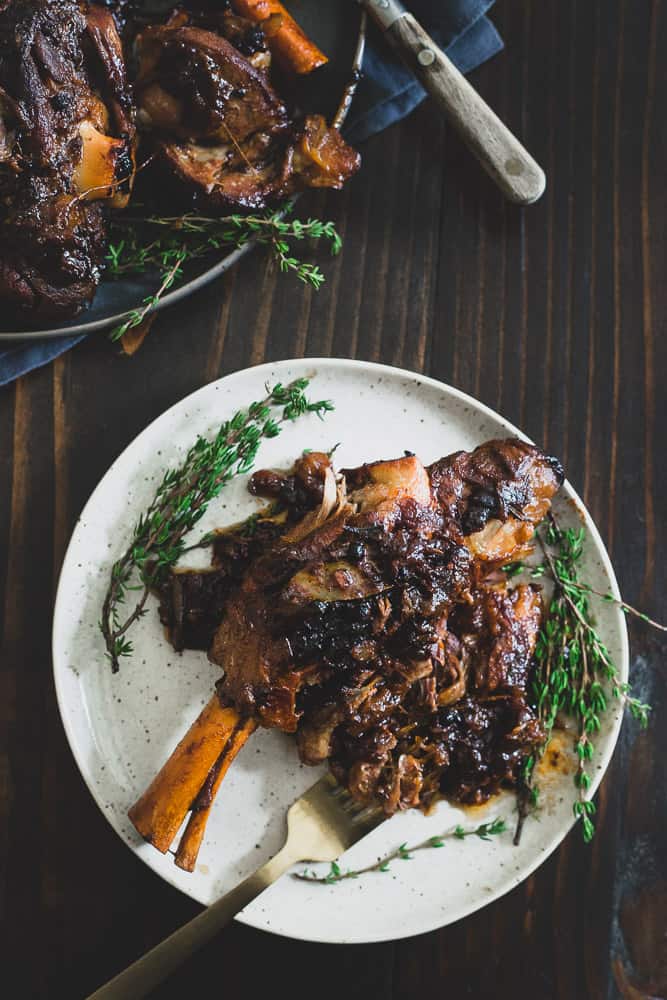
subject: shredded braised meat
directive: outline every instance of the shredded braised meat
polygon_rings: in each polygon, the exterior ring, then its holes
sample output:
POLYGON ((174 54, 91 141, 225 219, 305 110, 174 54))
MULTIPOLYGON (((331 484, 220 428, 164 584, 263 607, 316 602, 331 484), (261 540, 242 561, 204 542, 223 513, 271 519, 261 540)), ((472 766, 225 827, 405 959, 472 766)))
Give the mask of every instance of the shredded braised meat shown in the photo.
POLYGON ((308 765, 324 762, 359 801, 380 803, 387 814, 414 806, 426 808, 440 795, 462 802, 479 803, 504 786, 516 785, 523 762, 543 737, 530 697, 532 660, 542 612, 539 588, 525 585, 509 588, 497 568, 528 551, 535 526, 545 515, 564 475, 559 464, 532 446, 514 439, 488 442, 471 453, 459 452, 426 468, 416 456, 368 464, 336 475, 326 454, 305 454, 288 475, 266 470, 252 476, 251 492, 272 498, 272 507, 246 526, 218 534, 208 571, 175 571, 161 595, 161 616, 176 647, 208 648, 210 659, 225 671, 218 687, 221 699, 262 724, 295 733, 300 757, 308 765))

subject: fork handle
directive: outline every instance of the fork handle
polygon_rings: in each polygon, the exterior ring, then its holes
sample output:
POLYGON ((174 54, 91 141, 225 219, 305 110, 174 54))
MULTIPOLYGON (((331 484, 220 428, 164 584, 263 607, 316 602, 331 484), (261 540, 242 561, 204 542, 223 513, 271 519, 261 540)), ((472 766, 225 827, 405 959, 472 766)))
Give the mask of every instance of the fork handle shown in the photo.
POLYGON ((258 870, 193 919, 178 929, 119 974, 89 996, 86 1000, 140 1000, 161 983, 199 949, 207 943, 245 907, 300 859, 286 846, 258 870))
POLYGON ((545 173, 521 143, 490 108, 416 19, 393 0, 375 0, 369 8, 384 29, 385 36, 442 110, 486 171, 500 188, 508 199, 519 204, 529 204, 538 200, 545 190, 545 173), (396 12, 391 16, 378 14, 383 9, 396 12))

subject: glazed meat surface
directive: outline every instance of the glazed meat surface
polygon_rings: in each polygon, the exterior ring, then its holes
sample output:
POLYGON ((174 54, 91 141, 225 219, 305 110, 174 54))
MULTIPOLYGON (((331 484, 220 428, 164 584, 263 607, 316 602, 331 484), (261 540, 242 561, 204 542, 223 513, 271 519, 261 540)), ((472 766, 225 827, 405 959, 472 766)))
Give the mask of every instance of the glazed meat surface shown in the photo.
POLYGON ((140 126, 152 133, 156 163, 169 190, 189 195, 191 205, 213 212, 240 209, 258 209, 277 202, 306 187, 340 187, 359 168, 360 157, 320 115, 292 120, 268 79, 263 51, 248 52, 260 42, 242 26, 242 19, 220 17, 219 22, 229 37, 189 23, 171 23, 146 29, 136 38, 135 49, 139 67, 136 90, 140 126))
POLYGON ((0 189, 2 225, 0 229, 0 295, 16 313, 33 320, 62 319, 75 314, 92 298, 100 276, 106 236, 102 204, 106 199, 120 207, 128 198, 133 170, 135 132, 120 40, 111 14, 101 7, 64 0, 12 0, 0 9, 0 189))
POLYGON ((265 73, 257 69, 224 37, 197 27, 172 27, 168 26, 149 27, 138 36, 135 45, 139 68, 136 89, 140 123, 149 128, 169 133, 180 139, 197 139, 230 144, 232 136, 241 145, 255 132, 276 133, 288 126, 287 110, 269 84, 265 73))
POLYGON ((325 761, 358 800, 380 802, 387 813, 418 805, 426 808, 439 794, 464 802, 480 802, 504 785, 515 785, 523 762, 542 736, 529 696, 532 658, 542 615, 539 589, 527 585, 509 589, 497 567, 526 552, 536 524, 543 518, 563 477, 558 463, 522 441, 490 441, 470 453, 459 452, 426 468, 416 456, 367 464, 336 475, 326 454, 306 454, 288 475, 265 470, 252 477, 251 491, 271 498, 274 506, 250 528, 220 534, 214 546, 213 566, 206 572, 176 572, 162 595, 161 616, 178 648, 189 644, 188 631, 196 626, 197 646, 209 643, 209 657, 225 671, 218 688, 222 699, 263 724, 295 733, 301 759, 309 765, 325 761))

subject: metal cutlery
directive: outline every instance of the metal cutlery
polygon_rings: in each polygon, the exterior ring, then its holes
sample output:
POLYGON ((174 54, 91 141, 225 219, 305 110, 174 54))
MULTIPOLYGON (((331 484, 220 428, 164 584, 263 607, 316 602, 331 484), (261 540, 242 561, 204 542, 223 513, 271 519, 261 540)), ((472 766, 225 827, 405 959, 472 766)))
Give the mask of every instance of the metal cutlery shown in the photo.
POLYGON ((385 816, 378 808, 360 806, 327 774, 294 802, 287 814, 287 839, 282 849, 264 865, 203 912, 161 942, 121 973, 90 995, 89 1000, 139 1000, 153 990, 194 953, 209 941, 245 907, 296 863, 302 861, 329 862, 334 860, 384 820, 385 816))
POLYGON ((544 191, 546 182, 544 172, 524 147, 485 102, 426 31, 398 0, 357 0, 382 30, 386 38, 439 106, 481 164, 510 201, 520 204, 529 204, 538 200, 544 191))

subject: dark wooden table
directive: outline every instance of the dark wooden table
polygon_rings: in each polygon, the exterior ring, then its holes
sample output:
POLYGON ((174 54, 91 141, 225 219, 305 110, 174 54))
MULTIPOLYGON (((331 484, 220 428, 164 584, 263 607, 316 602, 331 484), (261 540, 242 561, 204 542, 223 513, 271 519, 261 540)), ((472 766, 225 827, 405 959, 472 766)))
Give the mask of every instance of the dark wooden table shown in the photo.
MULTIPOLYGON (((198 906, 161 881, 127 850, 99 812, 74 765, 59 719, 51 677, 50 622, 59 567, 75 518, 108 464, 147 423, 182 396, 225 373, 260 361, 305 355, 353 356, 422 370, 481 398, 563 459, 570 479, 585 498, 611 551, 625 598, 657 617, 667 618, 667 446, 667 239, 666 214, 667 6, 654 0, 505 0, 494 11, 508 50, 474 75, 474 82, 548 170, 548 194, 525 213, 505 203, 429 105, 365 146, 363 170, 343 194, 307 197, 301 210, 336 220, 344 239, 343 254, 325 265, 329 281, 318 294, 278 275, 255 253, 225 278, 160 318, 138 355, 121 359, 103 336, 93 337, 61 360, 0 391, 0 857, 2 861, 2 982, 17 982, 7 997, 80 998, 198 911, 198 906)), ((599 830, 593 847, 583 847, 578 831, 519 889, 465 921, 419 938, 370 946, 333 947, 297 943, 234 925, 158 995, 163 998, 195 995, 257 997, 287 987, 294 997, 403 998, 435 996, 574 998, 667 997, 666 735, 665 643, 642 626, 632 626, 632 674, 637 688, 655 707, 655 722, 645 734, 628 721, 599 798, 599 830)))

